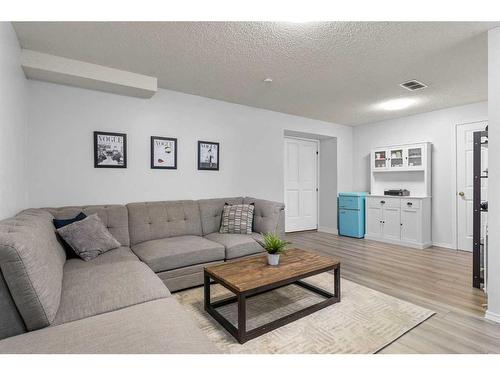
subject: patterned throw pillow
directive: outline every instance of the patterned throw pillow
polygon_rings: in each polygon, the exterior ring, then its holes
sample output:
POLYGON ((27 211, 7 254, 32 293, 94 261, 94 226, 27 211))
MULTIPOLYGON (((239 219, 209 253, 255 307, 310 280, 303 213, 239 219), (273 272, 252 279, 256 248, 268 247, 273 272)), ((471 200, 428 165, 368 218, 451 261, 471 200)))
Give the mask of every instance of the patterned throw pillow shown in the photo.
POLYGON ((244 204, 230 205, 226 204, 223 211, 221 225, 219 233, 238 234, 251 234, 252 232, 254 209, 254 204, 244 204))

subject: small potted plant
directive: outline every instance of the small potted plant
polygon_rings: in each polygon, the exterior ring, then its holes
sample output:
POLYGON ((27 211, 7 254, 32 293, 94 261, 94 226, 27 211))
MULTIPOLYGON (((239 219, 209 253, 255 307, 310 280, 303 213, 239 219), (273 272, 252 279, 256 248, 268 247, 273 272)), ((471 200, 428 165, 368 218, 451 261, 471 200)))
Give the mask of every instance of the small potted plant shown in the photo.
POLYGON ((267 233, 263 235, 263 243, 261 243, 268 254, 267 253, 268 265, 275 266, 279 265, 279 260, 280 254, 284 253, 289 242, 282 239, 280 237, 277 233, 267 233))

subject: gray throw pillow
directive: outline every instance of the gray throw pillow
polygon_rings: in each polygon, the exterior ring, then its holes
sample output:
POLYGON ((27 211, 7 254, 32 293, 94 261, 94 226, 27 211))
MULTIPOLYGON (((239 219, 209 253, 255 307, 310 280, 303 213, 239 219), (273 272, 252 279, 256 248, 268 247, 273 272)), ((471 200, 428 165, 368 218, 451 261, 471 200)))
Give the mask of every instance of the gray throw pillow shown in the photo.
POLYGON ((238 234, 251 234, 252 232, 254 209, 254 204, 245 204, 229 205, 225 204, 223 211, 221 225, 219 233, 238 234))
POLYGON ((112 236, 100 219, 97 214, 93 214, 82 220, 73 223, 56 230, 62 238, 70 245, 77 255, 85 261, 88 261, 107 251, 121 246, 119 242, 112 236))

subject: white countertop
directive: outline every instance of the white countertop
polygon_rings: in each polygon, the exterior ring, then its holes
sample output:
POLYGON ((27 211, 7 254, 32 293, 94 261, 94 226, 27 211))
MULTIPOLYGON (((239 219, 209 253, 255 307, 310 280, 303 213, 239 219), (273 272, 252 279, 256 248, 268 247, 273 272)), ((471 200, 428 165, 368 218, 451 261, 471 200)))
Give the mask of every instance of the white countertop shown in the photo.
POLYGON ((374 194, 370 194, 366 196, 369 197, 378 197, 393 198, 397 198, 416 199, 422 199, 431 198, 431 196, 412 196, 414 195, 406 196, 396 196, 392 195, 374 194))

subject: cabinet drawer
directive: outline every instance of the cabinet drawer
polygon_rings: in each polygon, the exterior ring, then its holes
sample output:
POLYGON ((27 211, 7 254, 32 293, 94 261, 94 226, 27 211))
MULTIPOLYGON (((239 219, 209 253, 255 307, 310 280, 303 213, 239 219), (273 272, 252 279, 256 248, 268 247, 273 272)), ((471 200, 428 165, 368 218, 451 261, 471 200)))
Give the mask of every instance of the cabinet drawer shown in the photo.
POLYGON ((419 209, 420 207, 420 200, 418 199, 401 199, 401 208, 410 208, 419 209))
POLYGON ((377 208, 383 207, 400 208, 401 203, 400 202, 400 198, 386 197, 367 197, 367 201, 368 207, 377 208))

